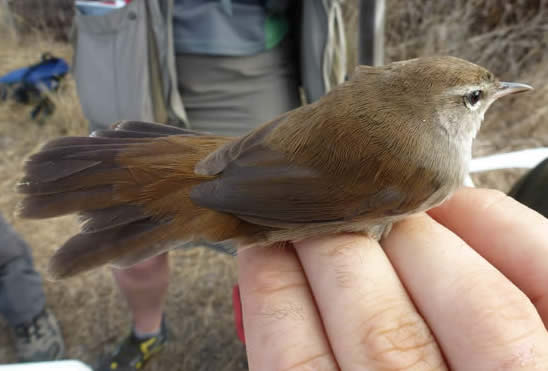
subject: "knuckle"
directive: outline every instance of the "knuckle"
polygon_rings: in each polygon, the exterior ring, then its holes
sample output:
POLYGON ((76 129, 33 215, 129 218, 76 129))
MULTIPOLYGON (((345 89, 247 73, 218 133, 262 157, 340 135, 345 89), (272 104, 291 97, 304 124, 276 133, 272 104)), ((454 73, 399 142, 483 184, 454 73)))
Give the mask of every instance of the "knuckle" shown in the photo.
POLYGON ((366 349, 369 362, 373 362, 377 367, 383 370, 399 370, 424 369, 433 370, 444 369, 444 361, 432 334, 418 313, 401 308, 409 308, 408 303, 394 302, 380 308, 375 316, 368 318, 363 327, 361 343, 366 349))
POLYGON ((295 321, 302 321, 305 319, 305 315, 303 306, 301 305, 289 302, 284 303, 280 303, 263 307, 259 313, 260 315, 276 320, 283 320, 287 319, 295 321))
POLYGON ((357 280, 357 274, 352 271, 349 267, 343 265, 339 265, 335 267, 335 283, 338 288, 352 288, 357 280))
POLYGON ((483 204, 479 207, 485 211, 487 211, 498 206, 502 203, 506 201, 512 199, 502 191, 493 189, 488 189, 490 190, 485 190, 485 195, 483 199, 483 204))
POLYGON ((351 239, 339 241, 332 246, 331 245, 327 251, 327 255, 330 259, 334 270, 334 277, 337 288, 352 288, 356 286, 360 278, 359 269, 357 269, 356 265, 362 265, 366 263, 366 259, 367 249, 372 247, 368 238, 364 237, 356 240, 356 236, 351 239))
POLYGON ((253 291, 257 294, 267 296, 276 293, 306 287, 306 282, 301 271, 290 270, 266 269, 256 273, 253 284, 253 291))
POLYGON ((277 339, 282 331, 286 331, 294 325, 301 323, 311 316, 311 308, 307 299, 310 295, 308 285, 301 266, 296 259, 270 249, 263 252, 268 255, 266 259, 263 255, 258 263, 248 268, 245 279, 240 282, 242 289, 242 300, 244 304, 245 316, 250 323, 260 324, 264 338, 277 339))
POLYGON ((361 237, 356 240, 357 236, 354 236, 350 238, 345 238, 337 241, 332 244, 327 251, 328 256, 337 258, 344 257, 352 256, 356 251, 360 251, 363 247, 363 244, 366 244, 368 241, 366 237, 361 237))
POLYGON ((259 305, 254 312, 257 315, 274 320, 293 320, 302 321, 305 317, 305 309, 301 303, 291 299, 292 295, 291 292, 297 290, 308 290, 307 284, 300 272, 287 270, 286 271, 272 270, 266 270, 261 272, 258 272, 253 283, 253 293, 258 300, 259 305))
POLYGON ((472 326, 475 335, 472 341, 477 342, 477 346, 486 350, 492 349, 511 348, 534 335, 543 326, 537 311, 534 306, 524 293, 507 281, 491 274, 486 274, 483 270, 471 275, 456 284, 456 297, 463 298, 456 305, 456 310, 467 315, 462 321, 468 326, 472 326))
POLYGON ((423 213, 411 215, 402 220, 397 222, 397 227, 400 231, 407 235, 427 236, 434 232, 437 227, 436 223, 434 223, 430 217, 423 213))
POLYGON ((539 355, 534 344, 533 345, 529 344, 530 345, 521 346, 518 351, 503 355, 493 368, 494 370, 501 371, 524 370, 536 370, 540 369, 540 363, 547 363, 542 361, 539 362, 539 358, 544 358, 539 355))
POLYGON ((305 359, 292 364, 287 367, 280 367, 280 370, 287 371, 334 371, 339 369, 335 361, 330 353, 323 353, 314 355, 305 359))

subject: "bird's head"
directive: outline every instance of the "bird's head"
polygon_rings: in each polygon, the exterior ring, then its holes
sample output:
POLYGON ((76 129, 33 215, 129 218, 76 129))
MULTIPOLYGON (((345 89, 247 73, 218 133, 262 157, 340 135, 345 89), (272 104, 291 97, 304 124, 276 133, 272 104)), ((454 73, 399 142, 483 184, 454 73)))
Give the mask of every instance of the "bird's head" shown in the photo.
POLYGON ((426 127, 437 127, 444 133, 454 137, 473 138, 479 129, 485 113, 492 103, 504 96, 533 89, 528 85, 519 83, 501 82, 487 69, 462 59, 446 56, 426 57, 397 62, 378 68, 365 67, 359 80, 366 81, 370 76, 380 97, 376 99, 386 111, 390 111, 398 121, 406 121, 426 127))

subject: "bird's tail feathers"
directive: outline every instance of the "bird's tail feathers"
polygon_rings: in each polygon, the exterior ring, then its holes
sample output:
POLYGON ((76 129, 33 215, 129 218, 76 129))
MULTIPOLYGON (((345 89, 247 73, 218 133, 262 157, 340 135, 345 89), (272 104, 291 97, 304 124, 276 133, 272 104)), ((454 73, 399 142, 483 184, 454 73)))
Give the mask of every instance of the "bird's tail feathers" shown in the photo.
POLYGON ((169 126, 142 122, 121 122, 114 125, 112 130, 98 131, 88 137, 63 137, 50 142, 26 161, 24 176, 16 189, 25 196, 18 207, 19 215, 26 218, 48 218, 77 212, 82 222, 82 232, 68 240, 56 253, 51 262, 51 271, 55 277, 66 277, 114 261, 126 266, 165 251, 167 243, 193 239, 192 230, 193 224, 213 217, 212 211, 200 208, 193 204, 188 197, 190 187, 205 178, 194 174, 194 164, 231 138, 209 136, 201 133, 169 126))

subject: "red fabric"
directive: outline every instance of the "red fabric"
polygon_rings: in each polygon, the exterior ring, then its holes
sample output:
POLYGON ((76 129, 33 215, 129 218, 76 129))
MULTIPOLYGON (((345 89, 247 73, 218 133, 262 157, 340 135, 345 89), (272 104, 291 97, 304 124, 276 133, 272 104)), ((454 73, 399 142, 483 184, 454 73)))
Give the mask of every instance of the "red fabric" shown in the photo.
POLYGON ((237 332, 237 336, 242 343, 245 344, 245 336, 243 324, 242 309, 240 293, 238 284, 233 287, 232 299, 233 305, 234 320, 237 332))

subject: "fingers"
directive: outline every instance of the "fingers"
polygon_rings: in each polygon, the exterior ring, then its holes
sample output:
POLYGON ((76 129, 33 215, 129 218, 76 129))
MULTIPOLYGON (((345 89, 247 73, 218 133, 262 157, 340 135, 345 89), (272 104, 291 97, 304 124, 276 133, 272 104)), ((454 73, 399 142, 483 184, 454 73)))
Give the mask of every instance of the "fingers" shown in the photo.
POLYGON ((432 215, 467 240, 484 258, 455 234, 425 215, 413 217, 399 224, 383 243, 388 258, 377 243, 368 239, 350 235, 308 240, 297 244, 298 259, 294 249, 251 249, 241 252, 239 259, 244 321, 251 370, 305 369, 334 370, 339 369, 447 369, 437 343, 441 348, 452 370, 517 369, 546 369, 548 365, 548 336, 538 312, 525 295, 485 259, 489 260, 531 297, 542 314, 546 295, 542 286, 546 270, 546 219, 512 201, 485 191, 465 189, 443 206, 432 211, 432 215))
POLYGON ((293 248, 274 247, 254 248, 241 251, 238 255, 239 277, 247 351, 250 370, 291 370, 304 369, 328 371, 338 369, 326 337, 303 271, 293 248))
POLYGON ((491 190, 473 189, 462 189, 440 207, 431 211, 431 215, 445 226, 453 231, 496 267, 513 282, 532 300, 544 321, 548 328, 548 288, 546 281, 548 274, 548 220, 539 214, 500 192, 491 190))
POLYGON ((445 370, 444 361, 431 333, 411 302, 386 256, 377 242, 361 236, 353 235, 343 235, 328 238, 312 239, 295 244, 295 248, 308 278, 310 284, 335 356, 342 370, 445 370))
POLYGON ((418 308, 433 332, 452 370, 501 370, 544 369, 548 368, 548 335, 536 310, 526 296, 495 268, 453 233, 425 215, 418 215, 397 224, 390 235, 382 242, 388 256, 418 308))

